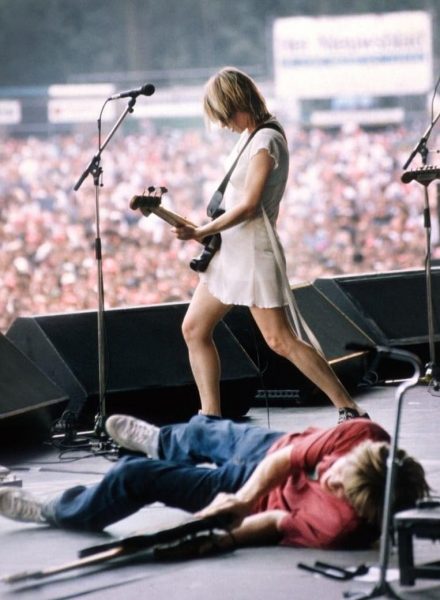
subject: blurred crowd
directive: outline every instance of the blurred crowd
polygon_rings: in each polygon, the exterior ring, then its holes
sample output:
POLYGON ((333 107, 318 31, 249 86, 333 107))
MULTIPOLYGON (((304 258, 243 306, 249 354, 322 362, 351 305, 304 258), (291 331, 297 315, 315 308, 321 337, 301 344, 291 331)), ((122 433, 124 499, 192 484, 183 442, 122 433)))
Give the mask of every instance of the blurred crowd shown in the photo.
MULTIPOLYGON (((0 147, 0 331, 5 332, 17 316, 97 309, 98 263, 95 251, 95 239, 99 233, 101 242, 105 308, 144 305, 189 299, 198 277, 188 268, 188 263, 202 248, 197 242, 178 242, 170 232, 170 226, 153 214, 147 218, 129 208, 130 199, 150 186, 166 186, 163 205, 197 223, 205 219, 205 206, 222 177, 224 159, 234 141, 227 132, 196 129, 156 129, 148 123, 140 133, 116 136, 101 155, 102 176, 97 187, 89 176, 75 193, 73 187, 97 150, 97 141, 93 136, 78 134, 44 138, 3 138, 0 147)), ((370 133, 354 127, 331 133, 318 129, 304 130, 293 127, 287 131, 291 154, 290 176, 279 218, 279 231, 287 253, 289 279, 293 283, 311 281, 321 276, 425 267, 426 237, 423 220, 424 199, 423 188, 416 183, 405 185, 401 182, 402 167, 418 136, 400 127, 370 133)), ((438 253, 437 238, 438 206, 433 207, 434 258, 438 253)))

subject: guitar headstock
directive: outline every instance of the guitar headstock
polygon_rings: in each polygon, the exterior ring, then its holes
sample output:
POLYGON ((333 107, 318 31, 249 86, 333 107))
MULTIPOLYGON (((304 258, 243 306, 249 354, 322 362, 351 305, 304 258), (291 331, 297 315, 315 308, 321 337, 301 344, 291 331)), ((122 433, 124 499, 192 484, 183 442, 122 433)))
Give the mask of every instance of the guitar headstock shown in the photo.
POLYGON ((146 216, 150 215, 151 210, 160 206, 163 194, 165 194, 168 190, 164 186, 157 187, 151 186, 146 190, 148 194, 137 195, 133 196, 130 201, 129 205, 132 210, 140 209, 142 213, 146 216))
POLYGON ((410 170, 405 172, 401 177, 401 181, 404 183, 408 183, 415 180, 425 186, 429 185, 432 181, 436 179, 440 179, 440 167, 434 166, 424 166, 414 170, 410 170))

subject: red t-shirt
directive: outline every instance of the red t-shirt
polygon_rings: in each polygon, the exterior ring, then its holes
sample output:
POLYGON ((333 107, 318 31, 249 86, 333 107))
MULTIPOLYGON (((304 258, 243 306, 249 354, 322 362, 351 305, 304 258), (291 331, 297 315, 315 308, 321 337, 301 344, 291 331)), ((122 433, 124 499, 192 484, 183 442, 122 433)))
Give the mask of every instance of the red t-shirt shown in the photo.
POLYGON ((346 454, 360 443, 366 440, 390 442, 390 436, 377 424, 366 419, 353 419, 326 430, 311 427, 299 434, 285 434, 270 448, 269 453, 292 444, 291 461, 291 474, 283 485, 275 488, 266 496, 259 501, 256 512, 279 509, 288 512, 281 522, 282 545, 319 548, 344 548, 367 547, 378 537, 379 532, 358 515, 348 501, 337 497, 321 488, 319 478, 339 457, 346 454))

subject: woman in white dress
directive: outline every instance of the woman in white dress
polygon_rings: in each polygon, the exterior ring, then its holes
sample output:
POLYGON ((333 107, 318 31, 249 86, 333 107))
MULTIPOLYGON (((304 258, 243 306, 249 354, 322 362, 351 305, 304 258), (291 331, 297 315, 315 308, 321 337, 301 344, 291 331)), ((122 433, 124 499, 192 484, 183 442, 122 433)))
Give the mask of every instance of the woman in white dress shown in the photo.
POLYGON ((284 256, 275 228, 280 202, 286 185, 289 163, 288 147, 281 127, 267 109, 265 101, 252 79, 238 69, 226 67, 211 78, 205 87, 204 110, 208 119, 241 135, 229 158, 231 166, 251 133, 258 129, 242 153, 225 190, 222 205, 225 213, 201 227, 178 227, 173 230, 180 240, 194 239, 199 241, 214 234, 221 233, 222 243, 205 272, 200 273, 200 279, 183 322, 182 331, 188 347, 190 363, 201 400, 201 412, 208 415, 221 416, 220 389, 220 361, 213 339, 213 332, 216 325, 234 305, 247 306, 270 349, 289 360, 318 387, 324 392, 339 411, 339 422, 360 416, 367 417, 351 398, 323 356, 310 344, 298 338, 289 320, 284 256))

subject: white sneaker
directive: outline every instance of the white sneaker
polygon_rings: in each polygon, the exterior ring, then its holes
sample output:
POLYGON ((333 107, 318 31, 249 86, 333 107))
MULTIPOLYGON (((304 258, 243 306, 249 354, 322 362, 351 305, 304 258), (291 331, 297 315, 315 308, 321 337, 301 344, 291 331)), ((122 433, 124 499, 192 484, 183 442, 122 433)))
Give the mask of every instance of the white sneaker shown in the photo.
POLYGON ((45 523, 46 521, 42 514, 43 502, 30 493, 20 488, 0 487, 0 515, 13 520, 32 523, 45 523))
POLYGON ((108 434, 117 444, 126 449, 146 454, 149 458, 158 458, 159 433, 160 428, 146 422, 127 415, 116 415, 109 416, 105 425, 108 434))

